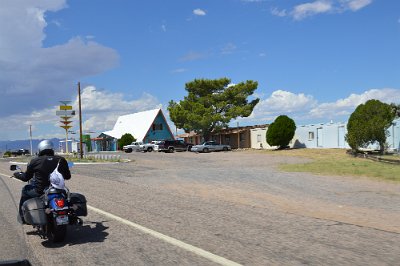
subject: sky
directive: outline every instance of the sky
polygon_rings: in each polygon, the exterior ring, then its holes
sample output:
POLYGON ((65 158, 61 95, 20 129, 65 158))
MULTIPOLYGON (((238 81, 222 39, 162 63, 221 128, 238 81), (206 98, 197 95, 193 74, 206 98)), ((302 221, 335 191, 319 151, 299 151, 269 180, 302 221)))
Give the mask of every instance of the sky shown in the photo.
MULTIPOLYGON (((185 83, 201 78, 212 79, 228 77, 233 84, 249 80, 258 81, 258 88, 253 96, 261 99, 250 117, 232 120, 232 125, 271 124, 277 116, 285 114, 294 119, 297 125, 330 122, 344 122, 359 104, 371 99, 400 104, 400 0, 390 0, 175 0, 130 1, 123 0, 0 0, 0 140, 29 139, 29 125, 32 125, 33 138, 62 138, 65 134, 55 113, 61 101, 70 101, 77 111, 77 82, 81 83, 82 96, 83 130, 94 135, 112 128, 118 116, 161 107, 168 119, 167 105, 170 100, 179 101, 186 97, 185 83)), ((78 117, 74 117, 72 131, 79 131, 78 117)), ((176 127, 170 122, 174 132, 176 127)))

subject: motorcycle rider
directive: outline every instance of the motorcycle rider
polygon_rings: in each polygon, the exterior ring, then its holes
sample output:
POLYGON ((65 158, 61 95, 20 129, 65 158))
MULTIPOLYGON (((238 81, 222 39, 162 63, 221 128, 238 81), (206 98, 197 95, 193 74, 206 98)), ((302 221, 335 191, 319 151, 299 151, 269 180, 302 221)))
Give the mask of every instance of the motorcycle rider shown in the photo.
POLYGON ((21 197, 19 205, 19 214, 18 219, 21 223, 25 223, 23 216, 21 207, 26 200, 43 195, 45 190, 50 184, 49 175, 55 170, 58 164, 58 170, 63 176, 65 180, 71 179, 71 174, 66 159, 60 156, 55 155, 54 151, 53 144, 50 140, 42 140, 38 145, 38 156, 32 159, 28 165, 25 172, 18 172, 14 173, 14 177, 22 181, 26 182, 32 179, 31 183, 26 185, 22 190, 21 197))

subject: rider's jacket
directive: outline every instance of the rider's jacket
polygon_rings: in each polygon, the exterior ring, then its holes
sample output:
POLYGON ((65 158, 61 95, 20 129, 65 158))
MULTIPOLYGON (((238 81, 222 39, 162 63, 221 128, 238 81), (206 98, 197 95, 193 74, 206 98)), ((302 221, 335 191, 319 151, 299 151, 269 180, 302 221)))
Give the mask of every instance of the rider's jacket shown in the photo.
POLYGON ((59 165, 58 170, 63 176, 67 180, 71 178, 71 174, 68 165, 67 161, 63 157, 55 155, 53 156, 44 155, 33 158, 28 165, 26 172, 16 177, 21 180, 26 182, 34 178, 32 183, 35 187, 36 193, 43 194, 45 189, 50 185, 49 176, 55 169, 59 161, 59 165))

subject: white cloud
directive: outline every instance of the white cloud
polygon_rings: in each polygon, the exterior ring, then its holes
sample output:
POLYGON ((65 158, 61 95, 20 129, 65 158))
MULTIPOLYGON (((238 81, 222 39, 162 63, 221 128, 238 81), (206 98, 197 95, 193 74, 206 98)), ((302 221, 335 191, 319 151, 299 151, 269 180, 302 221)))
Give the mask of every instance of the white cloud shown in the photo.
MULTIPOLYGON (((3 117, 0 121, 0 128, 2 129, 0 133, 0 139, 5 140, 29 139, 29 136, 27 130, 29 127, 29 125, 32 125, 32 129, 35 133, 36 129, 41 128, 44 132, 49 131, 46 125, 50 125, 55 130, 58 119, 55 114, 57 109, 55 105, 53 107, 35 111, 29 114, 13 114, 9 116, 3 117)), ((37 135, 34 136, 37 137, 37 135)))
POLYGON ((295 20, 302 20, 308 17, 315 16, 313 15, 328 13, 333 14, 342 13, 349 10, 355 12, 371 4, 374 0, 314 0, 316 1, 303 3, 295 6, 293 8, 290 12, 287 12, 286 9, 279 9, 276 7, 271 10, 271 14, 276 16, 283 17, 290 15, 295 20))
POLYGON ((342 3, 344 7, 349 9, 353 11, 357 11, 363 8, 372 3, 372 0, 341 0, 342 3))
POLYGON ((185 62, 188 61, 193 61, 201 59, 207 57, 207 55, 206 53, 190 51, 185 55, 178 60, 185 62))
POLYGON ((65 0, 16 1, 12 0, 3 0, 0 12, 0 95, 0 116, 9 116, 15 112, 20 112, 28 114, 35 110, 41 109, 54 105, 55 101, 68 98, 71 94, 71 88, 78 79, 103 72, 117 65, 119 59, 116 51, 90 40, 77 37, 70 39, 67 43, 49 47, 43 47, 43 42, 46 37, 45 33, 46 21, 46 12, 59 10, 66 7, 65 0), (24 108, 15 109, 16 99, 20 107, 24 105, 24 108))
POLYGON ((331 102, 320 103, 312 96, 301 93, 297 94, 288 91, 280 90, 274 91, 268 98, 260 100, 259 104, 255 107, 250 117, 237 119, 249 123, 270 123, 278 116, 284 114, 289 116, 294 119, 298 123, 311 123, 323 122, 331 120, 339 120, 346 121, 350 115, 360 103, 362 104, 371 99, 376 99, 386 103, 400 103, 400 89, 385 88, 383 89, 372 89, 360 94, 351 94, 346 98, 331 102))
POLYGON ((227 43, 223 48, 222 46, 221 53, 226 55, 227 54, 232 54, 237 48, 237 46, 233 43, 227 43))
MULTIPOLYGON (((83 126, 84 130, 98 131, 110 130, 114 125, 118 116, 162 107, 156 97, 149 94, 145 93, 138 99, 130 100, 123 94, 103 90, 99 90, 92 86, 87 86, 82 92, 81 98, 82 104, 82 109, 86 119, 85 120, 83 126)), ((78 108, 78 99, 75 99, 73 106, 76 111, 78 108)))
MULTIPOLYGON (((81 94, 83 121, 83 131, 93 131, 97 133, 112 129, 118 116, 138 112, 162 107, 157 98, 149 94, 145 93, 138 98, 134 99, 130 99, 125 95, 121 93, 116 93, 105 90, 99 90, 92 86, 88 86, 83 89, 81 94)), ((0 120, 0 139, 27 139, 26 129, 33 124, 34 138, 48 138, 61 137, 65 136, 63 130, 59 126, 59 119, 56 115, 58 105, 45 109, 34 111, 28 114, 13 114, 0 120)), ((79 130, 78 117, 78 97, 71 103, 77 115, 72 119, 74 128, 72 130, 79 130)))
POLYGON ((386 89, 372 89, 365 92, 361 94, 352 94, 346 98, 337 100, 336 102, 326 103, 319 104, 316 108, 311 109, 309 113, 312 118, 320 118, 324 117, 330 119, 340 116, 347 116, 351 114, 359 104, 362 104, 371 99, 376 99, 386 103, 400 103, 400 89, 384 88, 386 89))
POLYGON ((275 7, 276 8, 271 9, 271 14, 279 17, 283 17, 287 16, 287 12, 286 9, 279 10, 279 9, 275 7))
POLYGON ((311 95, 306 95, 302 93, 297 94, 287 91, 281 90, 277 90, 272 93, 269 97, 265 99, 260 101, 254 109, 252 115, 248 118, 244 118, 250 120, 261 121, 261 123, 265 123, 272 120, 276 117, 283 114, 290 115, 295 118, 303 116, 303 114, 308 112, 312 107, 316 106, 317 102, 311 95))
POLYGON ((317 1, 310 3, 306 3, 295 6, 292 12, 292 15, 295 20, 300 20, 313 15, 324 13, 331 11, 333 7, 331 1, 325 0, 317 0, 317 1))
POLYGON ((183 68, 178 68, 180 69, 176 69, 170 72, 174 73, 182 73, 187 71, 187 69, 183 68))
POLYGON ((195 9, 194 11, 193 9, 193 14, 199 16, 205 16, 206 14, 206 12, 204 10, 200 9, 195 9))
MULTIPOLYGON (((276 90, 264 100, 262 95, 254 95, 261 98, 261 100, 249 118, 239 118, 238 121, 245 121, 250 124, 259 123, 270 123, 278 116, 284 114, 294 119, 298 124, 311 122, 315 123, 328 121, 332 119, 346 121, 357 106, 371 99, 376 99, 386 103, 400 103, 400 89, 385 88, 383 89, 372 89, 360 94, 351 94, 347 97, 333 102, 319 103, 313 96, 302 93, 298 94, 283 90, 276 90)), ((145 93, 138 98, 132 99, 123 94, 98 89, 92 86, 87 86, 82 91, 83 130, 99 133, 103 131, 112 129, 118 116, 147 110, 162 107, 157 98, 149 94, 145 93)), ((27 139, 29 125, 33 125, 34 138, 49 138, 65 136, 63 131, 59 126, 59 119, 55 114, 58 107, 53 106, 25 114, 14 114, 0 119, 0 139, 27 139)), ((74 130, 78 130, 78 115, 73 120, 74 130)), ((74 110, 78 111, 78 99, 76 98, 72 103, 74 110)), ((164 113, 168 119, 168 112, 163 108, 164 113)), ((170 124, 173 128, 173 123, 169 121, 170 124)))

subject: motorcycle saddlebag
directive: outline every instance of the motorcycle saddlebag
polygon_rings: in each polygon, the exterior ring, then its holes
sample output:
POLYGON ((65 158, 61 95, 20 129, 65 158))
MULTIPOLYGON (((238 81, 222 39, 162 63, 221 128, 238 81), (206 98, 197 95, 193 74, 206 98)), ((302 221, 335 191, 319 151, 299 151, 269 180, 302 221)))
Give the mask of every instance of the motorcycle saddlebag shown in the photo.
POLYGON ((22 206, 22 210, 25 222, 31 225, 45 225, 47 222, 47 217, 45 211, 45 207, 43 201, 39 198, 33 198, 24 202, 22 206))
POLYGON ((76 215, 79 216, 87 216, 87 202, 85 196, 81 194, 77 193, 71 193, 70 196, 70 206, 75 205, 77 206, 77 210, 75 212, 76 215))

